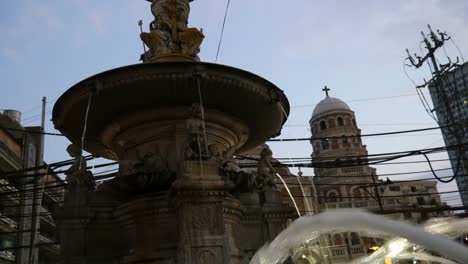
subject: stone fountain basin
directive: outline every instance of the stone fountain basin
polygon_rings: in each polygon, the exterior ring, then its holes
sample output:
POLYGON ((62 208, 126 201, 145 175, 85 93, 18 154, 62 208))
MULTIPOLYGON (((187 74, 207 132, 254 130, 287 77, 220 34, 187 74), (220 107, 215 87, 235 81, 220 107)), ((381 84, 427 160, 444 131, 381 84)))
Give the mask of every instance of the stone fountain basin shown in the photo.
POLYGON ((85 115, 89 97, 92 93, 84 145, 84 149, 92 154, 110 159, 121 159, 119 147, 125 140, 138 138, 140 134, 156 133, 163 127, 171 124, 180 128, 189 117, 191 104, 200 102, 198 84, 199 83, 210 136, 215 137, 217 133, 227 135, 236 153, 244 152, 261 144, 272 137, 278 136, 289 112, 289 103, 283 91, 269 81, 247 71, 223 65, 200 62, 157 62, 153 63, 131 65, 99 73, 80 82, 69 89, 59 98, 54 106, 52 120, 58 130, 74 143, 80 144, 85 120, 85 115))

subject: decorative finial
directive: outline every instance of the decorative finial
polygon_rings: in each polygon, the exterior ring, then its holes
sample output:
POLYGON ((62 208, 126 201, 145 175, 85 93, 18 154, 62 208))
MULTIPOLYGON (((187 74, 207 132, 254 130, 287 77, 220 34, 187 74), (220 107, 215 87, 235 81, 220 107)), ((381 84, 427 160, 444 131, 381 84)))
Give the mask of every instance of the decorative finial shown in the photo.
MULTIPOLYGON (((146 55, 147 53, 145 44, 143 41, 143 50, 144 52, 142 56, 142 60, 145 61, 146 59, 146 55)), ((140 30, 140 34, 143 34, 143 30, 142 25, 143 25, 143 21, 140 19, 138 22, 138 23, 140 30)))
POLYGON ((328 93, 331 89, 326 86, 321 90, 324 91, 325 91, 326 95, 327 98, 329 95, 329 93, 328 93))
POLYGON ((158 0, 151 3, 151 11, 155 18, 150 24, 150 33, 142 32, 140 36, 143 42, 149 47, 149 51, 144 55, 144 62, 148 62, 174 60, 184 60, 199 61, 198 55, 200 46, 204 38, 203 32, 196 28, 188 28, 188 20, 190 9, 189 0, 158 0))

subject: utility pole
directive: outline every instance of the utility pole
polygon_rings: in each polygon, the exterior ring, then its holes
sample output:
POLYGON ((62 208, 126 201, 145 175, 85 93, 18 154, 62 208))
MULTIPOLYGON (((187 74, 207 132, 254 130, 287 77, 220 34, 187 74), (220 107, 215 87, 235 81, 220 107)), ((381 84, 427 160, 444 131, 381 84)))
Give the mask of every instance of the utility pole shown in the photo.
MULTIPOLYGON (((437 50, 444 46, 447 41, 452 39, 446 33, 438 30, 435 33, 428 24, 429 34, 421 32, 423 39, 421 43, 425 43, 426 54, 420 56, 416 54, 412 57, 408 49, 406 49, 408 57, 405 59, 411 63, 405 66, 420 68, 427 62, 431 69, 432 78, 428 81, 424 80, 424 84, 416 86, 420 98, 429 115, 443 128, 441 128, 446 144, 457 145, 457 150, 449 151, 449 156, 457 161, 452 163, 454 177, 448 180, 442 180, 434 173, 434 177, 441 182, 449 182, 456 178, 457 184, 459 189, 463 189, 467 186, 464 180, 459 179, 463 177, 464 164, 467 156, 466 149, 463 145, 466 144, 468 138, 465 132, 467 124, 466 120, 464 107, 467 104, 460 98, 465 98, 468 89, 465 80, 464 71, 463 67, 458 68, 460 65, 458 56, 453 63, 446 53, 448 62, 445 64, 438 63, 435 54, 437 50), (433 108, 429 105, 420 89, 427 86, 433 100, 433 108), (459 73, 462 77, 465 90, 462 92, 455 78, 459 73), (437 112, 437 117, 432 113, 437 112), (449 77, 453 77, 452 82, 449 77)), ((468 205, 468 199, 460 192, 464 205, 468 205)))
MULTIPOLYGON (((452 38, 444 32, 437 30, 437 34, 433 31, 429 23, 427 26, 429 30, 429 37, 431 40, 430 42, 429 40, 423 31, 420 32, 423 38, 423 42, 424 42, 426 46, 425 48, 429 51, 424 57, 414 54, 414 58, 410 53, 407 48, 406 51, 408 56, 407 58, 410 62, 413 67, 418 68, 422 67, 427 60, 430 59, 434 70, 433 75, 438 76, 441 72, 441 71, 435 57, 435 52, 445 44, 445 42, 452 38), (432 45, 431 41, 434 43, 432 45)), ((447 67, 444 65, 440 65, 442 66, 447 67)))
POLYGON ((380 194, 378 188, 377 189, 376 176, 374 175, 372 175, 373 184, 374 188, 374 193, 376 194, 374 194, 378 203, 380 211, 383 212, 383 207, 380 194))
MULTIPOLYGON (((29 264, 35 264, 37 261, 36 255, 38 254, 38 248, 36 251, 36 243, 38 234, 38 230, 40 225, 40 218, 42 207, 42 202, 45 185, 46 181, 47 171, 44 177, 35 177, 34 183, 33 200, 32 229, 30 243, 29 264)), ((36 165, 41 166, 43 165, 45 138, 44 131, 45 133, 45 125, 46 103, 46 97, 42 97, 42 104, 41 123, 40 130, 41 134, 39 142, 39 148, 36 165)), ((40 170, 43 172, 43 169, 40 170)))
POLYGON ((372 186, 374 189, 373 193, 368 190, 367 187, 371 187, 370 184, 366 186, 361 186, 356 188, 363 188, 366 193, 368 194, 378 202, 380 212, 384 212, 382 200, 383 190, 381 194, 378 189, 378 186, 385 186, 385 189, 387 185, 392 184, 392 182, 387 178, 388 179, 384 182, 380 183, 376 182, 376 180, 377 176, 374 174, 371 175, 373 183, 372 186))

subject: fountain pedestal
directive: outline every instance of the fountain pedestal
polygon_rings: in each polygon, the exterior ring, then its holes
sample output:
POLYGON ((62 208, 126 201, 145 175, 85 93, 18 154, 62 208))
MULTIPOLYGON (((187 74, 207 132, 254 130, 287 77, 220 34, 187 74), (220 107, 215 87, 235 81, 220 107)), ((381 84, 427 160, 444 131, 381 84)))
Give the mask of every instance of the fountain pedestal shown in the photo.
POLYGON ((288 206, 283 202, 281 191, 277 189, 272 188, 268 188, 261 191, 260 194, 262 202, 262 207, 263 217, 266 224, 265 229, 264 237, 267 241, 271 240, 276 237, 279 233, 287 227, 287 220, 292 218, 294 211, 288 206))
POLYGON ((228 191, 225 187, 226 183, 219 175, 218 170, 218 163, 214 161, 191 161, 186 164, 186 173, 173 184, 174 198, 175 208, 179 224, 178 263, 195 263, 199 264, 224 263, 239 263, 235 260, 240 257, 240 252, 233 238, 233 226, 239 225, 243 209, 239 201, 230 195, 228 191))

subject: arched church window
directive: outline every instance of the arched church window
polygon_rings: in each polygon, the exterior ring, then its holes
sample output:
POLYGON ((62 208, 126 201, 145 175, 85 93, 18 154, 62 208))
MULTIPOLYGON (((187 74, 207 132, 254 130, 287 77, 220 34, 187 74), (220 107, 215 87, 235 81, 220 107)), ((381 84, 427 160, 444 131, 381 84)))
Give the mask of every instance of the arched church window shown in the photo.
POLYGON ((342 141, 345 145, 346 144, 348 143, 348 139, 344 134, 342 137, 342 141))
POLYGON ((340 234, 335 234, 333 238, 334 245, 342 245, 343 243, 343 242, 342 238, 340 234))
POLYGON ((337 202, 337 194, 334 192, 330 192, 328 195, 328 202, 334 203, 337 202))
POLYGON ((325 130, 327 127, 326 122, 324 121, 320 121, 320 126, 321 130, 325 130))
POLYGON ((337 118, 338 126, 344 126, 344 122, 342 117, 339 117, 337 118))
POLYGON ((319 127, 317 123, 315 123, 313 128, 313 132, 315 133, 319 132, 319 127))
POLYGON ((327 139, 322 139, 321 141, 322 149, 325 150, 329 149, 329 143, 327 139))
POLYGON ((353 232, 349 235, 351 235, 351 244, 354 245, 359 245, 360 243, 360 239, 358 234, 354 232, 353 232))
POLYGON ((361 200, 362 198, 361 192, 360 189, 356 188, 355 187, 352 191, 352 195, 355 200, 361 200))

